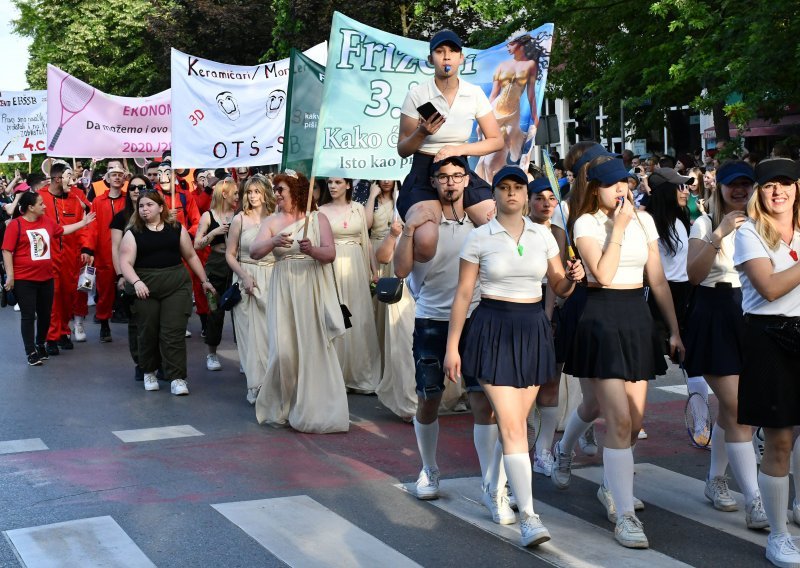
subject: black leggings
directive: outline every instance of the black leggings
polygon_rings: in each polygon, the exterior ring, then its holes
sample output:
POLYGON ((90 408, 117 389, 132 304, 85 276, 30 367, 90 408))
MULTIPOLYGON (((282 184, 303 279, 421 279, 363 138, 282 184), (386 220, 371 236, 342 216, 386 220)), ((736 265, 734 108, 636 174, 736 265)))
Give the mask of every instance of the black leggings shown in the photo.
POLYGON ((20 307, 21 319, 21 333, 26 354, 32 353, 35 349, 35 345, 44 345, 50 322, 54 291, 54 279, 44 281, 16 280, 14 290, 20 307), (36 321, 36 335, 34 343, 34 321, 36 321))

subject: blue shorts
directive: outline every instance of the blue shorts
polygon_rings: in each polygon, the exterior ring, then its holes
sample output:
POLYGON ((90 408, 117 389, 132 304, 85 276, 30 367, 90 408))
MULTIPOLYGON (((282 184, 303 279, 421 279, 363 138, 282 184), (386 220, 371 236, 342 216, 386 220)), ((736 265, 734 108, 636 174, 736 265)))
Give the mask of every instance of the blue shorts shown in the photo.
MULTIPOLYGON (((416 318, 415 323, 412 352, 415 363, 416 390, 419 397, 425 400, 440 397, 445 389, 445 380, 443 368, 443 364, 446 353, 449 322, 416 318)), ((476 378, 464 377, 467 392, 483 391, 483 390, 476 378)), ((459 344, 459 352, 461 353, 469 325, 469 319, 466 319, 459 344)))

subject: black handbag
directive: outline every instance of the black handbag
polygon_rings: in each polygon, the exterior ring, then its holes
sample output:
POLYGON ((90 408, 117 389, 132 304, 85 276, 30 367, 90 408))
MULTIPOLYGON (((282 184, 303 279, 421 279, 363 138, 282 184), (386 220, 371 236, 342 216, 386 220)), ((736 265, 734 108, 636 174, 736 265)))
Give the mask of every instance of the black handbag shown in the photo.
POLYGON ((393 277, 383 277, 378 280, 376 286, 376 296, 379 301, 388 304, 393 304, 399 302, 403 295, 404 279, 393 277))
POLYGON ((330 266, 334 281, 334 286, 342 314, 345 328, 346 329, 352 328, 352 324, 351 320, 352 314, 347 306, 341 302, 341 299, 339 295, 337 279, 336 280, 335 269, 332 263, 330 266))
POLYGON ((239 284, 235 283, 226 290, 219 299, 218 308, 225 311, 230 311, 241 301, 242 297, 239 284))
POLYGON ((795 320, 793 321, 788 321, 776 324, 771 324, 764 327, 764 331, 777 345, 783 349, 794 358, 800 358, 800 321, 795 320))

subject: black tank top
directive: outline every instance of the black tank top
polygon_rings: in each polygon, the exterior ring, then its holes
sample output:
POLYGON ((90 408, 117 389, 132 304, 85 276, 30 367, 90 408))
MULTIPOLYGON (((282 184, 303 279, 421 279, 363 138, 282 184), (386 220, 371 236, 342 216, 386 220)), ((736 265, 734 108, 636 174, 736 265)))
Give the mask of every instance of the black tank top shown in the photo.
MULTIPOLYGON (((215 217, 213 211, 209 210, 210 221, 208 229, 207 234, 214 230, 220 226, 215 217)), ((209 246, 213 247, 219 244, 226 244, 226 236, 223 234, 214 237, 209 244, 209 246)))
POLYGON ((181 225, 176 226, 166 223, 161 231, 152 231, 146 228, 140 232, 132 231, 137 245, 137 253, 134 268, 167 268, 182 264, 182 258, 180 248, 181 225))

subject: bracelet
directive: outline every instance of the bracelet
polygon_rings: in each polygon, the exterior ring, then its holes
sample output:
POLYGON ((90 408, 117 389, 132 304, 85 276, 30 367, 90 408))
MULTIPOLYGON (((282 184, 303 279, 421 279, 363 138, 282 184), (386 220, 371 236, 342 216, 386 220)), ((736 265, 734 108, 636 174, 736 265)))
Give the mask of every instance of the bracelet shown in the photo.
POLYGON ((721 245, 719 246, 715 245, 711 239, 709 238, 706 242, 714 248, 716 252, 720 252, 721 250, 721 245))
POLYGON ((139 280, 141 279, 137 280, 131 285, 135 287, 136 284, 143 281, 139 280))
POLYGON ((621 247, 622 246, 622 242, 612 241, 610 239, 609 244, 615 244, 621 247))
POLYGON ((409 238, 413 237, 413 231, 410 235, 408 234, 403 230, 402 233, 405 237, 409 238))

